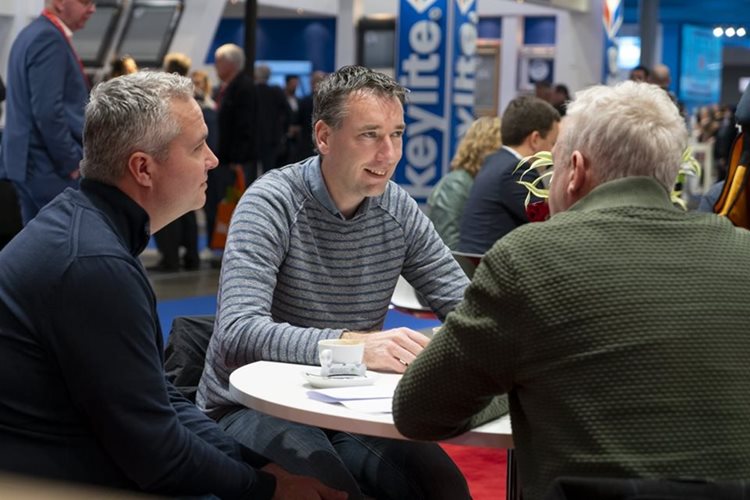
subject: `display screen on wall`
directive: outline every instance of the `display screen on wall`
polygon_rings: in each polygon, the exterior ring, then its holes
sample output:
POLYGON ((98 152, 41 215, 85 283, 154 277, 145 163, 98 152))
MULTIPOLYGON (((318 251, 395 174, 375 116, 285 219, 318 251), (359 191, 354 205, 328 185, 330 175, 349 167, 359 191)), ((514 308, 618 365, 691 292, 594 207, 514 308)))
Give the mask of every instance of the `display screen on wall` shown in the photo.
POLYGON ((358 44, 357 63, 364 66, 393 75, 395 67, 396 19, 374 19, 365 17, 360 20, 358 26, 358 44))
POLYGON ((622 36, 617 38, 618 51, 617 56, 617 65, 618 69, 630 70, 639 65, 641 56, 641 42, 640 37, 634 36, 622 36))
POLYGON ((120 54, 129 54, 138 62, 139 66, 160 66, 176 28, 182 9, 182 1, 156 0, 147 1, 143 0, 134 4, 118 50, 120 54))
POLYGON ((295 60, 257 60, 255 64, 268 66, 271 72, 268 84, 285 88, 286 77, 290 75, 297 76, 299 80, 298 86, 296 91, 296 95, 299 99, 312 92, 310 81, 310 77, 312 72, 312 63, 309 61, 295 60))
POLYGON ((75 33, 72 42, 78 55, 86 66, 102 66, 108 49, 111 42, 113 32, 120 14, 121 10, 120 6, 116 3, 111 3, 99 2, 95 12, 87 22, 84 28, 75 33))
POLYGON ((707 104, 720 102, 722 56, 722 41, 713 35, 712 28, 684 25, 682 31, 681 72, 679 90, 679 98, 683 101, 696 104, 703 103, 707 104))

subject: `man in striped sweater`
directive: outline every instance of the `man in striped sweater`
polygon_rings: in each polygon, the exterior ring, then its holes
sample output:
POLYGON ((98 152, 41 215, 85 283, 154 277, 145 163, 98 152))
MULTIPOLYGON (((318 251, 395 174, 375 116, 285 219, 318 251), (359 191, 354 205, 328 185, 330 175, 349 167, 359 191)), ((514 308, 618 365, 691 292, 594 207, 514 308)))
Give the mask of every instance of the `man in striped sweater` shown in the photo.
POLYGON ((315 94, 314 139, 320 155, 266 174, 246 191, 234 214, 223 259, 216 324, 198 394, 198 403, 232 435, 297 473, 303 471, 350 493, 350 498, 360 498, 363 494, 380 498, 467 498, 469 494, 464 478, 451 460, 437 445, 360 436, 310 427, 270 417, 240 406, 228 393, 228 377, 234 368, 259 360, 317 364, 317 341, 332 338, 353 338, 365 341, 365 361, 369 369, 403 372, 428 343, 428 337, 407 328, 381 331, 398 275, 403 275, 423 296, 441 319, 461 301, 468 280, 413 199, 390 179, 402 154, 404 88, 390 78, 361 67, 344 67, 322 82, 315 94))

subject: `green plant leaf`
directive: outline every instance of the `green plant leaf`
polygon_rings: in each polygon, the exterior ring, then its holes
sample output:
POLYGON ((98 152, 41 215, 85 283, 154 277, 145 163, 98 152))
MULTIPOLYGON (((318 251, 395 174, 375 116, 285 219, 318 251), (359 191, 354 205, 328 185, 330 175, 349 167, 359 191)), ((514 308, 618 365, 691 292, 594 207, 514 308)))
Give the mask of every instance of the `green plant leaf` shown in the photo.
MULTIPOLYGON (((541 188, 537 185, 544 179, 551 178, 553 171, 551 167, 553 166, 552 153, 548 151, 541 151, 533 155, 521 159, 513 171, 515 173, 524 166, 528 165, 526 169, 522 172, 518 183, 524 186, 528 191, 527 195, 524 201, 524 205, 528 206, 532 195, 544 199, 549 198, 549 190, 545 188, 541 188), (531 182, 522 180, 524 176, 535 169, 547 169, 538 178, 531 182)), ((691 148, 687 147, 683 153, 679 171, 675 181, 676 184, 681 184, 685 182, 687 176, 701 176, 701 168, 700 164, 694 156, 691 148)), ((681 197, 682 191, 673 190, 670 197, 673 203, 687 210, 687 206, 685 202, 681 197)))

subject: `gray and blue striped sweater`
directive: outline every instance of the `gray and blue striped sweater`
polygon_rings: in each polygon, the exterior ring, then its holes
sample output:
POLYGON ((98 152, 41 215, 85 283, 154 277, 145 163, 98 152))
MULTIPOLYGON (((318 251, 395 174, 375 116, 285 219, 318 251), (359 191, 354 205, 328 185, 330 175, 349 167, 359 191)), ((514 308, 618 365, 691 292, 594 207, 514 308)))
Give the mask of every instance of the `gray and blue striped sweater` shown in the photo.
POLYGON ((250 186, 241 199, 233 215, 222 266, 216 323, 198 393, 198 404, 216 418, 235 405, 228 394, 228 378, 232 370, 250 362, 266 360, 317 365, 317 341, 326 338, 339 338, 344 331, 378 331, 382 329, 392 293, 400 273, 421 293, 442 320, 461 300, 468 280, 414 200, 399 186, 390 181, 382 196, 366 199, 351 220, 344 219, 329 196, 320 169, 319 157, 313 157, 303 162, 270 172, 250 186))

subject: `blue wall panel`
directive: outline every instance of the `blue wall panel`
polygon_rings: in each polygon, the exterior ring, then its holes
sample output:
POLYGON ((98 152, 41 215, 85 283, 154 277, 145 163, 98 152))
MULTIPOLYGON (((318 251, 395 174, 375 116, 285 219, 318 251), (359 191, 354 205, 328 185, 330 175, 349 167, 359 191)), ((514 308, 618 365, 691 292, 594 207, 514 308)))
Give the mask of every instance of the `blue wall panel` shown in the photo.
POLYGON ((483 17, 479 19, 477 24, 478 38, 485 39, 502 39, 502 17, 483 17))
MULTIPOLYGON (((256 32, 256 60, 309 60, 312 64, 313 70, 320 70, 328 72, 335 70, 335 19, 327 18, 323 19, 262 19, 258 21, 256 32)), ((240 19, 225 19, 220 20, 212 45, 206 57, 205 64, 213 64, 215 49, 226 43, 233 43, 242 46, 244 42, 244 22, 240 19)))
POLYGON ((529 45, 554 45, 556 42, 556 19, 553 17, 526 17, 524 20, 524 44, 529 45))
POLYGON ((680 62, 681 58, 681 23, 662 23, 662 62, 671 69, 671 79, 670 90, 679 95, 678 83, 680 78, 681 68, 680 62))

